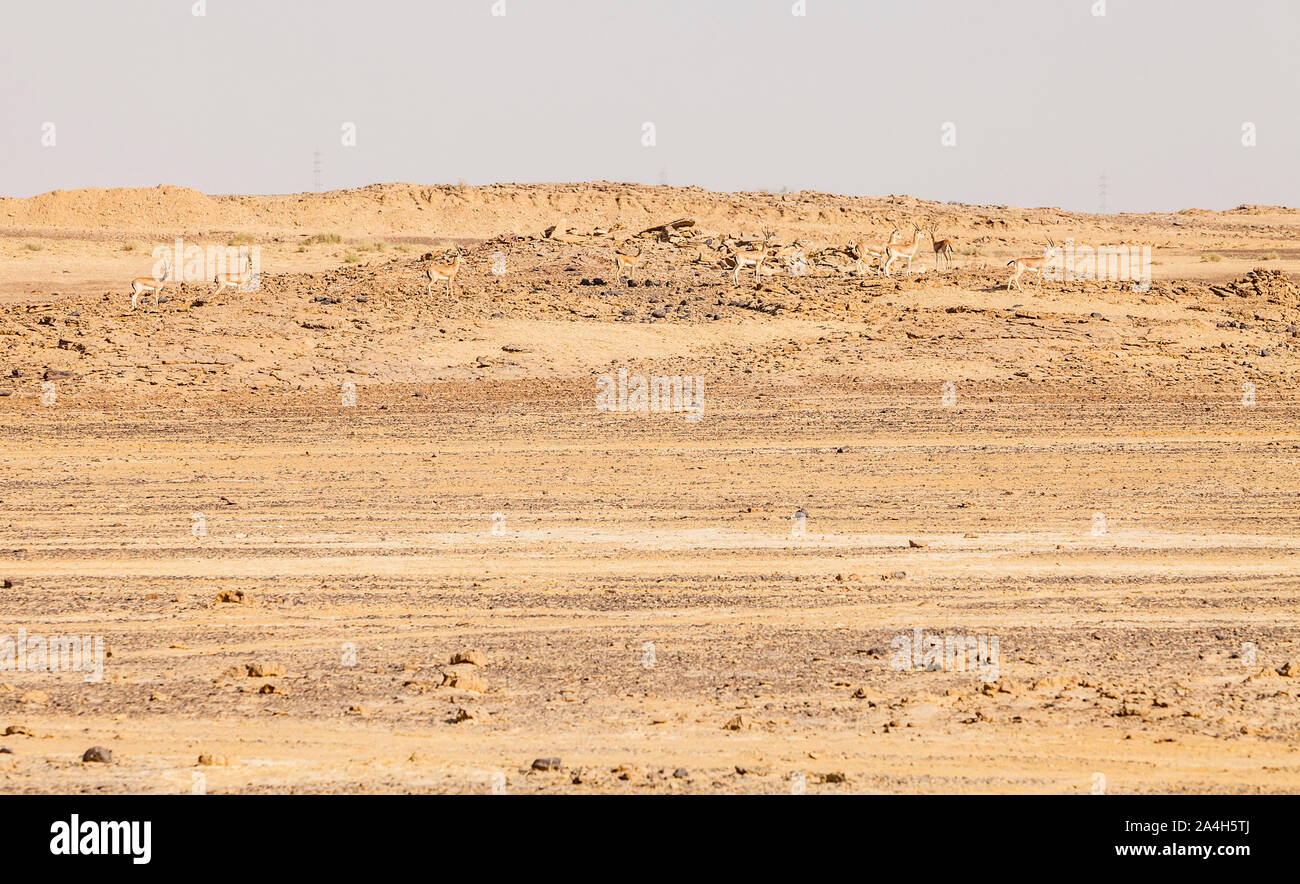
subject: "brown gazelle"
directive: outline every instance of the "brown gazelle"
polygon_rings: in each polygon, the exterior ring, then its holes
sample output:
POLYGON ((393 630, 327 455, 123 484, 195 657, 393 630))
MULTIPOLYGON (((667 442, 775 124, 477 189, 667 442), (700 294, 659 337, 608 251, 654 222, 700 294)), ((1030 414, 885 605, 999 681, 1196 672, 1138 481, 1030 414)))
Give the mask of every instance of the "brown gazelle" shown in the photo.
POLYGON ((894 261, 901 259, 907 261, 907 273, 911 274, 911 263, 919 252, 922 233, 917 225, 913 224, 914 234, 910 243, 892 243, 886 246, 886 257, 884 263, 884 276, 890 276, 890 269, 894 261))
POLYGON ((163 261, 164 265, 163 275, 161 279, 152 276, 135 278, 131 282, 132 295, 131 300, 131 309, 136 310, 139 297, 145 294, 154 294, 156 305, 158 296, 170 278, 171 272, 171 266, 170 259, 164 255, 163 261))
POLYGON ((222 292, 227 288, 233 288, 238 289, 246 285, 253 280, 254 275, 253 268, 253 260, 251 254, 246 256, 246 265, 242 271, 230 273, 219 273, 214 276, 216 287, 211 296, 214 297, 222 292))
POLYGON ((426 294, 431 294, 432 288, 435 281, 445 281, 447 298, 452 296, 452 286, 458 274, 461 264, 461 253, 459 247, 457 247, 454 260, 449 264, 430 264, 425 271, 427 279, 426 294))
POLYGON ((769 244, 773 235, 771 231, 765 229, 762 249, 739 249, 734 252, 735 268, 733 279, 733 284, 738 284, 740 272, 746 264, 753 264, 755 268, 755 285, 758 285, 760 269, 765 260, 770 257, 769 244))
POLYGON ((1031 257, 1015 258, 1006 265, 1014 268, 1014 275, 1008 282, 1006 287, 1008 291, 1014 284, 1019 291, 1023 292, 1020 282, 1021 276, 1027 272, 1037 273, 1039 286, 1041 290, 1044 266, 1051 257, 1053 252, 1057 251, 1054 241, 1049 236, 1047 240, 1049 245, 1040 257, 1031 257))
POLYGON ((634 272, 638 265, 643 252, 643 248, 638 244, 638 251, 633 255, 629 255, 616 251, 614 255, 614 260, 616 268, 616 280, 621 278, 625 272, 630 280, 633 276, 634 272))
POLYGON ((940 270, 940 263, 942 258, 944 266, 950 268, 952 259, 953 249, 950 239, 937 240, 935 229, 932 225, 928 230, 932 241, 936 265, 936 270, 940 270))
POLYGON ((895 242, 899 229, 895 223, 887 240, 883 241, 865 241, 857 245, 857 265, 856 269, 859 276, 863 275, 863 264, 869 258, 875 259, 877 263, 877 274, 879 274, 881 265, 886 256, 886 252, 890 245, 895 242))
POLYGON ((456 249, 456 256, 451 260, 451 264, 431 264, 424 269, 424 276, 429 279, 424 288, 424 294, 433 295, 433 282, 447 282, 447 298, 451 298, 451 283, 456 282, 456 274, 460 274, 460 249, 459 245, 456 249))

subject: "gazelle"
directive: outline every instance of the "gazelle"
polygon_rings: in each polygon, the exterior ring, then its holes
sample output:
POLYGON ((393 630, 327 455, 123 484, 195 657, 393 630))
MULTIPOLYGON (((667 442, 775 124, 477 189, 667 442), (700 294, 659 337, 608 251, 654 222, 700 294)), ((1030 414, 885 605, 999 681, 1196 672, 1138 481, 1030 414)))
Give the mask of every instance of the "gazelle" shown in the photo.
POLYGON ((921 237, 921 229, 913 223, 914 233, 911 243, 891 243, 886 246, 886 258, 884 264, 884 276, 890 276, 890 268, 895 260, 902 259, 907 261, 907 273, 911 274, 911 263, 919 252, 921 237))
POLYGON ((133 312, 137 307, 138 300, 142 294, 154 294, 156 305, 158 296, 162 291, 166 283, 170 280, 171 270, 170 257, 163 256, 164 270, 162 278, 158 279, 152 276, 135 278, 131 282, 132 295, 131 300, 131 308, 133 312))
POLYGON ((445 281, 447 298, 452 296, 452 286, 458 274, 461 264, 461 252, 457 246, 454 260, 449 264, 430 264, 425 271, 427 278, 426 294, 431 294, 432 288, 435 281, 445 281))
POLYGON ((241 271, 230 273, 219 273, 214 276, 214 282, 216 286, 210 297, 215 297, 227 288, 233 288, 238 289, 251 282, 254 276, 252 255, 248 254, 246 258, 245 268, 241 271))
POLYGON ((633 255, 629 255, 616 251, 614 255, 614 260, 616 268, 616 280, 621 278, 624 273, 631 279, 643 253, 643 247, 638 244, 638 251, 633 255))
POLYGON ((940 260, 943 259, 945 266, 950 268, 952 259, 953 247, 949 239, 937 240, 935 229, 932 225, 928 230, 932 241, 934 251, 936 266, 936 270, 940 270, 940 260))
POLYGON ((872 258, 879 262, 883 262, 889 246, 895 242, 899 229, 895 223, 892 229, 890 235, 886 241, 867 241, 857 244, 857 262, 856 271, 859 276, 863 275, 863 265, 867 258, 872 258))
POLYGON ((1007 283, 1007 291, 1014 284, 1019 291, 1023 292, 1020 282, 1021 276, 1026 272, 1033 272, 1038 274, 1038 279, 1040 290, 1042 285, 1043 270, 1046 263, 1058 249, 1052 239, 1048 236, 1047 240, 1049 245, 1040 257, 1032 257, 1016 258, 1008 262, 1007 266, 1014 267, 1014 275, 1007 283))
POLYGON ((757 287, 759 279, 759 272, 763 263, 770 255, 769 243, 772 237, 772 231, 765 229, 762 249, 738 249, 733 254, 736 263, 733 280, 733 284, 738 284, 740 272, 746 264, 753 264, 755 268, 755 286, 757 287))

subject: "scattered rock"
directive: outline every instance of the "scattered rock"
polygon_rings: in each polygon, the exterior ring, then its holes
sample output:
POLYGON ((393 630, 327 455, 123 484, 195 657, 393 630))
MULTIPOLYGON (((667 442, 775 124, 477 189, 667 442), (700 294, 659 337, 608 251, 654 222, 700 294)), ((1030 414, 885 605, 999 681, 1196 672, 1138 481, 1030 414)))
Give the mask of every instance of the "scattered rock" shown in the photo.
POLYGON ((1300 677, 1300 660, 1289 660, 1276 670, 1277 674, 1283 677, 1300 677))
POLYGON ((487 664, 487 657, 481 650, 475 649, 464 651, 453 654, 449 661, 451 665, 464 664, 468 664, 476 666, 483 666, 487 664))
POLYGON ((557 771, 561 769, 561 759, 557 757, 542 757, 534 760, 531 765, 531 769, 537 771, 557 771))
POLYGON ((246 664, 246 672, 248 677, 263 678, 282 677, 285 673, 284 667, 277 664, 255 664, 246 664))
POLYGON ((723 726, 723 729, 734 731, 747 729, 752 726, 750 722, 744 715, 736 715, 723 726))
POLYGON ((202 766, 229 766, 233 761, 226 756, 203 753, 198 756, 198 764, 202 766))
POLYGON ((918 541, 913 539, 909 539, 908 543, 910 548, 924 548, 928 546, 928 542, 918 541))
POLYGON ((25 692, 19 699, 20 703, 36 705, 43 705, 49 702, 49 695, 41 690, 25 692))
POLYGON ((246 594, 243 590, 237 589, 222 590, 217 593, 216 599, 217 603, 246 604, 251 602, 251 597, 246 594))
MULTIPOLYGON (((487 690, 487 682, 470 668, 453 668, 443 673, 442 686, 455 689, 476 692, 482 692, 487 690)), ((469 667, 473 664, 459 664, 463 667, 469 667)))
POLYGON ((83 763, 113 763, 113 756, 110 750, 103 747, 96 746, 88 749, 83 753, 82 760, 83 763))

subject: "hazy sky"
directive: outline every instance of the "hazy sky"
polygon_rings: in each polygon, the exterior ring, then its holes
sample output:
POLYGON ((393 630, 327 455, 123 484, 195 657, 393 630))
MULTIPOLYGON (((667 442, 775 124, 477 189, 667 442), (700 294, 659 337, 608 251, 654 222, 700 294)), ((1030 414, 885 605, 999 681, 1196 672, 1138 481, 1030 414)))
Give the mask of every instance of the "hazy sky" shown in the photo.
POLYGON ((1104 0, 1105 16, 1092 15, 1098 0, 805 0, 799 17, 793 0, 203 0, 207 14, 194 16, 195 0, 3 0, 0 35, 0 194, 20 197, 55 189, 179 184, 217 193, 313 190, 313 152, 320 149, 326 190, 385 181, 454 182, 621 180, 694 184, 718 190, 813 189, 865 195, 908 193, 929 199, 1098 210, 1100 175, 1106 173, 1109 210, 1162 211, 1186 207, 1227 208, 1243 202, 1300 205, 1300 0, 1104 0), (344 123, 356 124, 356 146, 342 145, 344 123), (1244 123, 1254 123, 1256 147, 1242 146, 1244 123), (943 146, 944 123, 955 124, 955 146, 943 146), (655 146, 643 146, 644 123, 654 123, 655 146))

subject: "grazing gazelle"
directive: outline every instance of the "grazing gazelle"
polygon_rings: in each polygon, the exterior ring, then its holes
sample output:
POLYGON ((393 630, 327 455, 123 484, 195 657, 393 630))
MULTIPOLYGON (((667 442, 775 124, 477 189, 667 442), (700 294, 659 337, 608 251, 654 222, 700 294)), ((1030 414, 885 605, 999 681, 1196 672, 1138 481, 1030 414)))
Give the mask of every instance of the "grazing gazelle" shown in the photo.
POLYGON ((250 253, 246 258, 246 266, 242 271, 230 273, 217 273, 214 277, 215 288, 210 297, 214 297, 222 292, 227 288, 239 289, 252 281, 254 277, 252 257, 250 253))
POLYGON ((1007 291, 1014 284, 1019 291, 1023 292, 1020 282, 1021 275, 1026 272, 1033 272, 1038 274, 1038 279, 1040 290, 1042 285, 1043 270, 1046 263, 1058 249, 1052 239, 1047 237, 1048 245, 1041 256, 1016 258, 1007 263, 1007 267, 1014 267, 1014 275, 1007 283, 1007 291))
POLYGON ((157 305, 157 298, 170 278, 171 272, 171 265, 170 258, 164 255, 163 259, 164 265, 163 275, 161 279, 150 276, 134 278, 131 282, 132 295, 131 300, 131 309, 136 310, 138 300, 142 294, 153 294, 157 305))
POLYGON ((771 257, 769 246, 772 236, 772 231, 765 229, 762 249, 738 249, 733 254, 735 265, 733 284, 738 284, 740 272, 746 264, 753 264, 755 268, 755 287, 758 285, 760 269, 765 260, 771 257))
POLYGON ((616 251, 614 255, 614 260, 616 267, 616 280, 621 278, 625 271, 629 279, 633 277, 634 272, 642 256, 643 248, 638 244, 638 251, 633 255, 629 255, 616 251))
POLYGON ((863 264, 869 257, 878 261, 877 274, 880 272, 879 265, 884 259, 889 246, 895 242, 899 229, 895 223, 886 241, 865 241, 857 245, 857 258, 856 271, 859 276, 863 275, 863 264))
POLYGON ((929 229, 929 234, 932 240, 936 264, 936 270, 940 270, 940 261, 942 257, 945 266, 950 268, 952 259, 953 249, 950 239, 937 240, 935 229, 932 225, 929 229))
POLYGON ((886 258, 884 264, 884 276, 890 276, 890 268, 895 260, 902 259, 907 261, 907 273, 911 274, 911 263, 919 251, 921 239, 921 229, 913 223, 914 233, 911 243, 891 243, 886 246, 886 258))
POLYGON ((435 281, 445 281, 447 298, 452 296, 452 286, 458 274, 461 264, 461 251, 457 246, 454 260, 449 264, 430 264, 425 271, 427 278, 426 294, 431 294, 432 288, 435 281))

